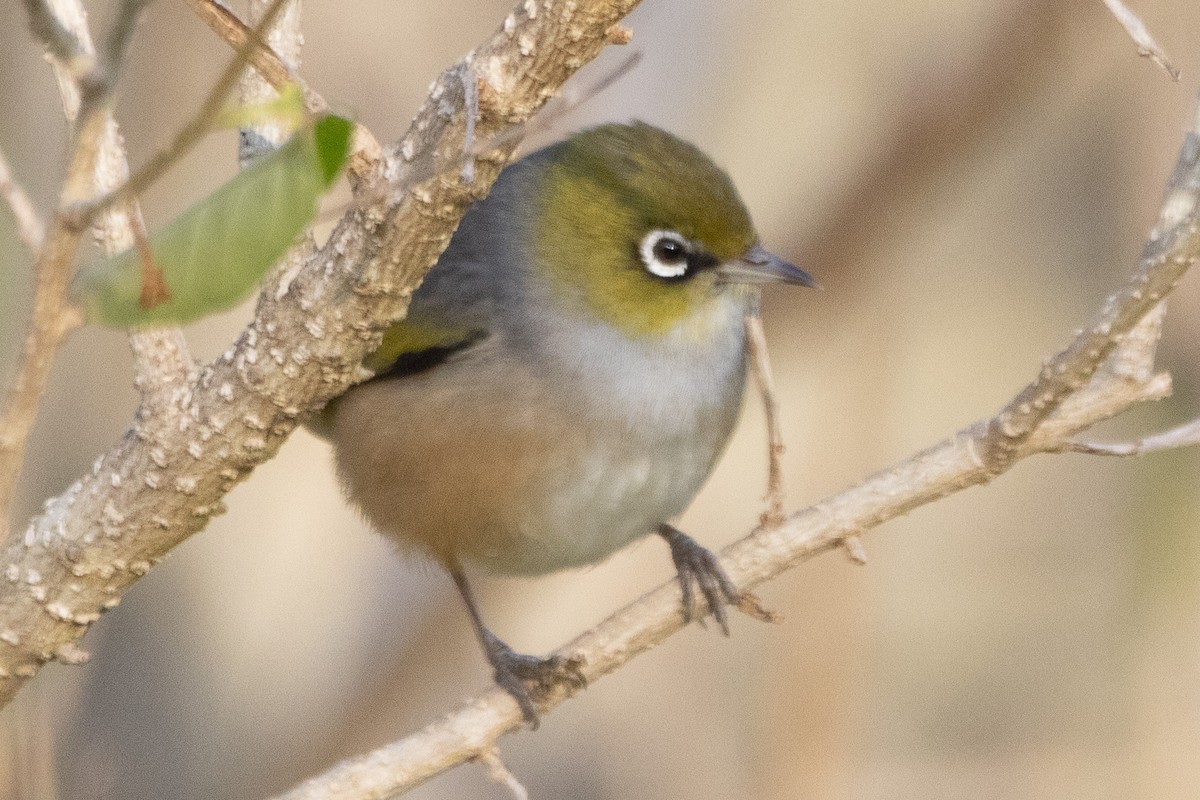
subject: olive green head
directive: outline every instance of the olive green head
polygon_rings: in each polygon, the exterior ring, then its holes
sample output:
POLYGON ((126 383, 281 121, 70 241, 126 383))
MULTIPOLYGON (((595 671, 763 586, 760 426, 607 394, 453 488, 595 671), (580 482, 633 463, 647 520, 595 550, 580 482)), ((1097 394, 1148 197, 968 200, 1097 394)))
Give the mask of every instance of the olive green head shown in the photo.
POLYGON ((700 312, 724 290, 739 284, 779 280, 812 285, 808 275, 763 251, 748 212, 727 174, 694 146, 650 125, 638 122, 629 125, 609 124, 579 133, 548 150, 548 164, 541 174, 533 234, 538 266, 549 275, 554 288, 576 313, 589 313, 633 334, 663 335, 700 312))

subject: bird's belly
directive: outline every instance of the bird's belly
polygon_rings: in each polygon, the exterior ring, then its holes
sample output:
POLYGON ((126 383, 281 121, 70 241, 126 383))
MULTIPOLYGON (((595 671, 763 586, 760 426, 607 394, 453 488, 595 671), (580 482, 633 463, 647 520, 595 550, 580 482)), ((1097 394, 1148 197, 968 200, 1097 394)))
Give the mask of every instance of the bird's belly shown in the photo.
POLYGON ((571 406, 513 396, 502 402, 505 392, 441 392, 406 379, 393 386, 369 384, 352 391, 340 402, 335 431, 339 474, 348 495, 378 530, 449 565, 471 561, 489 570, 509 574, 539 574, 595 562, 681 513, 701 486, 723 446, 736 415, 736 400, 693 412, 695 419, 673 419, 669 425, 629 424, 624 420, 590 418, 571 406))
POLYGON ((584 452, 547 460, 544 475, 549 491, 529 493, 524 499, 524 512, 494 543, 482 539, 466 556, 497 573, 535 574, 595 563, 682 512, 702 485, 720 444, 697 439, 687 441, 632 442, 627 440, 596 445, 584 452))

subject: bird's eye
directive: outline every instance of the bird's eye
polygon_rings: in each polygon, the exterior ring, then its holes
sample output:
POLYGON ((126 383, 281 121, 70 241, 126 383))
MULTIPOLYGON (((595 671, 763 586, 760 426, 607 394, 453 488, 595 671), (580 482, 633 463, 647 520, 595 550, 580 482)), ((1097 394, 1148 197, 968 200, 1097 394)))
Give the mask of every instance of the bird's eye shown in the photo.
POLYGON ((684 277, 689 269, 690 248, 686 240, 675 232, 663 230, 653 230, 642 239, 639 248, 640 256, 647 270, 658 277, 669 279, 684 277))

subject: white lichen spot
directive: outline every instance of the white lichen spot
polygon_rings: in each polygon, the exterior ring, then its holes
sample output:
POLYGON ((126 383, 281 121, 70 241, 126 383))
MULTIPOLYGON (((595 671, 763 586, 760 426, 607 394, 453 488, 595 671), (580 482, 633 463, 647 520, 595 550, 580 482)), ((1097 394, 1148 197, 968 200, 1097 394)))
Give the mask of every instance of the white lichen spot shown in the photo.
POLYGON ((166 468, 168 464, 168 459, 164 450, 160 448, 156 447, 151 449, 149 455, 154 464, 160 468, 166 468))
POLYGON ((93 571, 90 567, 84 564, 74 564, 71 568, 72 575, 76 577, 85 577, 93 571))
POLYGON ((1192 191, 1177 189, 1170 194, 1160 213, 1159 227, 1169 229, 1181 223, 1193 210, 1195 206, 1195 199, 1192 191))
POLYGON ((171 526, 169 520, 162 516, 155 516, 150 519, 154 525, 161 530, 169 530, 171 526))
POLYGON ((192 510, 192 514, 194 517, 201 518, 209 516, 212 510, 209 505, 198 505, 192 510))
POLYGON ((62 663, 69 665, 81 665, 87 663, 90 659, 90 654, 71 641, 60 646, 56 649, 54 654, 56 659, 62 663))
POLYGON ((186 495, 194 494, 197 486, 197 482, 195 478, 191 476, 181 476, 174 481, 174 487, 176 491, 186 495))
POLYGON ((256 365, 258 356, 255 348, 247 348, 244 353, 244 358, 245 362, 251 365, 256 365))
POLYGON ((33 568, 29 568, 26 572, 25 581, 28 585, 39 585, 42 581, 42 577, 39 571, 33 568))
POLYGON ((511 36, 516 26, 516 20, 512 13, 509 13, 505 18, 503 22, 503 29, 504 33, 511 36))
POLYGON ((31 678, 35 676, 37 672, 37 667, 32 664, 26 663, 18 666, 15 670, 15 676, 23 678, 31 678))
POLYGON ((19 634, 12 630, 5 630, 0 633, 0 640, 14 647, 20 646, 21 638, 19 634))
POLYGON ((33 547, 37 540, 37 536, 35 528, 31 523, 27 528, 24 534, 24 545, 28 548, 33 547))
POLYGON ((110 476, 110 483, 113 488, 117 488, 121 486, 122 479, 120 475, 116 473, 112 473, 110 476))
POLYGON ((139 576, 143 576, 149 572, 151 565, 147 560, 137 560, 129 563, 128 571, 139 576))
MULTIPOLYGON (((89 612, 80 612, 76 614, 71 621, 81 626, 88 626, 99 620, 100 614, 94 611, 89 612)), ((137 573, 141 575, 146 573, 137 573)), ((147 564, 147 571, 149 567, 147 564)))
POLYGON ((121 599, 118 595, 108 598, 102 602, 102 607, 106 610, 110 610, 117 607, 120 603, 121 599))
POLYGON ((536 19, 538 10, 536 0, 525 0, 524 7, 523 5, 526 14, 529 19, 536 19))
POLYGON ((324 327, 320 320, 314 318, 310 318, 305 321, 305 328, 310 335, 316 339, 320 339, 324 337, 325 333, 324 327))
POLYGON ((30 588, 30 595, 37 603, 45 603, 47 596, 47 592, 45 586, 35 586, 30 588))
MULTIPOLYGON (((277 301, 282 300, 288 292, 294 280, 298 275, 303 265, 298 263, 297 265, 289 266, 280 277, 274 294, 277 301)), ((268 323, 266 326, 267 333, 271 335, 274 331, 274 323, 268 323)))
POLYGON ((46 605, 45 610, 50 616, 59 621, 65 622, 73 620, 73 613, 70 608, 60 602, 56 602, 46 605))
POLYGON ((246 415, 243 419, 244 424, 251 429, 259 431, 265 431, 268 426, 255 413, 251 412, 246 415))
POLYGON ((239 478, 239 474, 237 470, 232 468, 225 468, 220 471, 219 476, 227 480, 236 480, 239 478))
POLYGON ((534 55, 535 50, 535 40, 529 33, 523 33, 518 38, 518 44, 521 55, 526 57, 534 55))
POLYGON ((192 440, 194 441, 189 442, 186 449, 188 453, 193 459, 197 460, 201 459, 203 452, 203 448, 200 442, 192 440))
POLYGON ((266 442, 263 437, 251 436, 244 441, 243 446, 245 450, 253 452, 260 452, 266 449, 266 442))
POLYGON ((104 506, 103 513, 104 521, 116 525, 120 525, 125 521, 125 517, 116 508, 111 501, 104 506))
POLYGON ((148 471, 144 477, 144 482, 147 487, 152 490, 156 490, 160 488, 161 482, 161 476, 158 472, 148 471))
POLYGON ((227 382, 221 385, 218 390, 218 396, 227 402, 232 401, 234 394, 233 386, 227 382))
POLYGON ((285 353, 279 348, 270 348, 268 353, 274 363, 278 365, 281 365, 285 363, 285 353))

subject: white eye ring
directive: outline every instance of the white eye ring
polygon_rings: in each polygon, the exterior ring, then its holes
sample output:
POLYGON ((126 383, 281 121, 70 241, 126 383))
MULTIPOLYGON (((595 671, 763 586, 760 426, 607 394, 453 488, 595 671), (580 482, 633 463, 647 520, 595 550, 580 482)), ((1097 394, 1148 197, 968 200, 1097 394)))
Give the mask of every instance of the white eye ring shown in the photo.
POLYGON ((648 271, 661 278, 678 278, 684 276, 689 268, 688 258, 691 248, 686 239, 674 231, 657 229, 650 232, 643 238, 639 246, 640 256, 648 271), (663 253, 657 252, 664 243, 677 247, 678 259, 665 259, 663 253))

